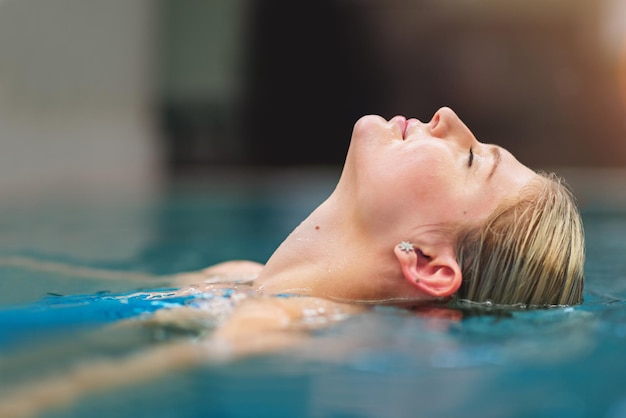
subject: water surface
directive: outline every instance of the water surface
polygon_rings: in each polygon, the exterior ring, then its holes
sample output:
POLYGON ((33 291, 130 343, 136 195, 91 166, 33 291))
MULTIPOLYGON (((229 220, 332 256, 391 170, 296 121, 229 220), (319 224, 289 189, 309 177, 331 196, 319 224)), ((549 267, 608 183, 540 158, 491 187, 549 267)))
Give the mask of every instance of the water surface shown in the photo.
MULTIPOLYGON (((398 309, 379 308, 316 333, 307 346, 282 353, 256 357, 226 364, 209 364, 171 373, 140 383, 79 397, 68 408, 46 410, 43 417, 253 417, 561 417, 626 417, 626 256, 626 207, 617 182, 608 187, 605 176, 572 173, 581 201, 588 245, 587 281, 584 305, 571 308, 472 316, 456 319, 435 319, 398 309)), ((49 199, 4 205, 0 210, 0 305, 4 311, 32 304, 49 294, 70 295, 122 292, 164 286, 166 275, 199 269, 223 260, 241 258, 263 261, 295 225, 332 190, 336 172, 245 177, 224 185, 222 178, 176 183, 151 198, 112 198, 88 203, 79 198, 49 199), (110 272, 104 277, 95 272, 102 270, 110 272)), ((194 338, 152 331, 130 332, 90 323, 85 327, 42 325, 9 344, 0 344, 0 392, 48 373, 61 372, 80 363, 119 358, 171 338, 194 338)), ((6 317, 0 327, 6 334, 13 322, 6 317)))

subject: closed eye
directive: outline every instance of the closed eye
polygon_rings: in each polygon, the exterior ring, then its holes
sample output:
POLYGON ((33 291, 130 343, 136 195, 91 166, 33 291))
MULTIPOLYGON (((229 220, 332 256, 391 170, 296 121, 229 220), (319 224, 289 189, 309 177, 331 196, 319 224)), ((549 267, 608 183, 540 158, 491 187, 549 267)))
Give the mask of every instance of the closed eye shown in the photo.
POLYGON ((468 167, 471 167, 473 163, 474 157, 473 149, 471 146, 469 150, 468 167))

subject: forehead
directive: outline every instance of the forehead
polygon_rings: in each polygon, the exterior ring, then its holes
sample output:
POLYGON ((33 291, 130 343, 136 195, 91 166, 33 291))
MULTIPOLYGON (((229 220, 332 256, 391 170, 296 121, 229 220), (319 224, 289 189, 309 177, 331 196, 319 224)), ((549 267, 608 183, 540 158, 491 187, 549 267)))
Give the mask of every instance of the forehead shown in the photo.
POLYGON ((539 177, 537 173, 520 162, 508 151, 505 149, 500 147, 494 146, 498 153, 497 172, 492 173, 492 178, 510 188, 510 193, 516 193, 523 187, 539 177))
POLYGON ((476 180, 475 187, 468 192, 471 196, 461 215, 467 219, 477 220, 484 219, 496 209, 500 204, 517 198, 525 187, 541 178, 538 174, 518 161, 512 154, 503 148, 488 144, 489 161, 483 171, 476 180))

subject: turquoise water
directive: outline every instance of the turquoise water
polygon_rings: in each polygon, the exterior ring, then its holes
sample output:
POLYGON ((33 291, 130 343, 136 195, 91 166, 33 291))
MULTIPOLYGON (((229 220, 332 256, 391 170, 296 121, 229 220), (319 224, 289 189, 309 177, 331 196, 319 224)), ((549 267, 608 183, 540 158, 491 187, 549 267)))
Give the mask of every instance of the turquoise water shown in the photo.
MULTIPOLYGON (((626 417, 626 226, 626 210, 621 201, 581 199, 588 243, 587 282, 584 305, 572 308, 487 315, 466 315, 462 320, 434 319, 398 309, 382 308, 352 318, 329 329, 317 331, 308 346, 278 354, 256 357, 229 364, 212 364, 176 372, 141 383, 79 397, 65 409, 47 409, 39 416, 50 417, 413 417, 626 417)), ((167 281, 161 277, 178 272, 195 270, 226 259, 243 258, 264 261, 285 235, 331 191, 334 177, 288 176, 220 185, 213 183, 176 184, 152 196, 112 198, 86 202, 78 198, 59 200, 49 199, 3 206, 0 213, 0 305, 3 311, 28 306, 49 294, 78 295, 162 287, 167 281), (106 278, 94 273, 96 269, 111 272, 106 278), (69 271, 62 266, 82 267, 69 271)), ((93 321, 85 326, 54 327, 46 323, 8 344, 0 344, 0 392, 16 385, 96 359, 120 357, 152 345, 169 335, 103 330, 93 321)), ((2 335, 15 323, 0 314, 2 335)))

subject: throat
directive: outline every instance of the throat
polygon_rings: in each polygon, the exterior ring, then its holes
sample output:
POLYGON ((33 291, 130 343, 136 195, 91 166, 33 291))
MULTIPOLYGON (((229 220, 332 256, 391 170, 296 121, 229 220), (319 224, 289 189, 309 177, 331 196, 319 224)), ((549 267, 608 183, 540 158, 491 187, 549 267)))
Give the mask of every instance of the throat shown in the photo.
POLYGON ((349 233, 341 228, 346 224, 337 220, 329 220, 316 211, 298 226, 283 242, 271 256, 255 283, 259 291, 266 293, 293 293, 310 296, 325 297, 336 289, 342 281, 344 276, 351 268, 351 258, 346 256, 345 250, 346 246, 345 241, 349 233))

